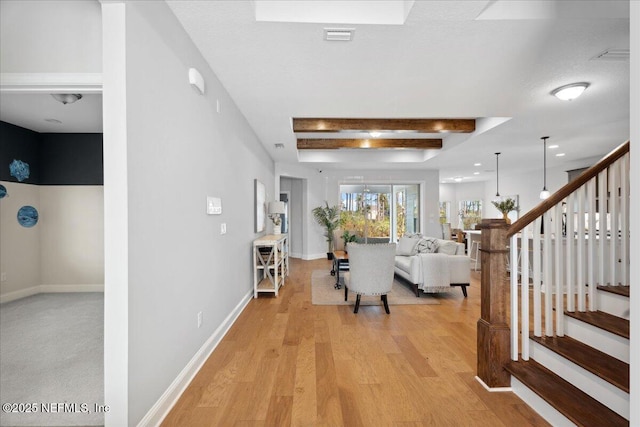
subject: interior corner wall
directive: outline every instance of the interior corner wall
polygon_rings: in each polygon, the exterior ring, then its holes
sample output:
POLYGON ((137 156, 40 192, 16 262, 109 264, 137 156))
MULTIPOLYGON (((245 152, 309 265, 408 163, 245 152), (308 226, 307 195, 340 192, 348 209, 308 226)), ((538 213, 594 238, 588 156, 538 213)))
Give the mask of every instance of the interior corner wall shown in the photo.
POLYGON ((0 269, 7 278, 0 283, 0 302, 6 302, 42 292, 91 291, 101 291, 104 282, 103 263, 102 134, 41 134, 0 120, 0 157, 3 163, 0 169, 0 179, 10 195, 0 200, 0 269), (24 205, 34 206, 38 212, 38 223, 29 228, 22 227, 17 220, 17 211, 24 205), (21 182, 10 175, 8 164, 14 159, 25 161, 30 167, 30 176, 21 182), (82 172, 82 166, 86 164, 90 172, 82 172), (98 185, 80 185, 89 182, 98 185), (54 183, 61 185, 45 185, 54 183))
POLYGON ((126 165, 109 164, 105 154, 105 189, 109 184, 106 179, 109 168, 125 167, 127 176, 128 222, 128 302, 128 425, 137 425, 237 306, 253 292, 253 282, 251 255, 252 241, 259 236, 254 233, 254 178, 267 185, 267 200, 274 200, 275 179, 273 162, 256 135, 168 7, 165 2, 125 2, 126 92, 126 165), (200 96, 188 83, 188 69, 195 67, 204 77, 206 92, 200 96), (206 215, 206 196, 220 197, 222 201, 222 215, 206 215), (202 312, 203 326, 197 327, 197 315, 202 312), (224 235, 219 231, 224 222, 228 232, 224 235), (216 100, 221 104, 220 112, 216 112, 216 100))

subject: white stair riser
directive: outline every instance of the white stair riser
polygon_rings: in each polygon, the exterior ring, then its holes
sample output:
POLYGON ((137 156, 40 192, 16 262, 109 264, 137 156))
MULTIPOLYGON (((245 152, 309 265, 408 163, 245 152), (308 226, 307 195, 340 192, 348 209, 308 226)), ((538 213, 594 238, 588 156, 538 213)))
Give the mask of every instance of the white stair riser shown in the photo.
POLYGON ((553 351, 534 341, 530 341, 530 357, 587 394, 600 402, 628 420, 630 415, 629 398, 629 394, 561 356, 553 351))
POLYGON ((630 309, 629 298, 627 297, 609 292, 599 290, 596 295, 597 299, 597 304, 598 310, 629 320, 630 318, 630 309))
POLYGON ((511 379, 511 386, 514 393, 542 417, 550 424, 555 427, 575 427, 576 425, 567 418, 534 392, 525 385, 519 381, 516 377, 512 376, 511 379))
POLYGON ((629 340, 568 316, 564 316, 565 322, 565 335, 569 336, 588 345, 614 357, 624 362, 629 363, 629 340))

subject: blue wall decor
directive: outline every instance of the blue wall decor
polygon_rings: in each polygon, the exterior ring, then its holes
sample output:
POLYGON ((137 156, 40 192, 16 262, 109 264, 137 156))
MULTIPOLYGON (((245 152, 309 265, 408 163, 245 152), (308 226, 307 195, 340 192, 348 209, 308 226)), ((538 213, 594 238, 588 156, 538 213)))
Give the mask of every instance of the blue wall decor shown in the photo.
POLYGON ((1 199, 8 195, 6 188, 4 185, 0 184, 0 199, 1 199))
POLYGON ((32 206, 27 205, 20 208, 17 214, 17 219, 20 225, 24 227, 28 228, 32 227, 36 225, 38 221, 38 211, 32 206))
POLYGON ((30 173, 29 164, 22 161, 14 159, 12 163, 9 166, 11 176, 15 177, 19 182, 21 182, 29 177, 30 173))

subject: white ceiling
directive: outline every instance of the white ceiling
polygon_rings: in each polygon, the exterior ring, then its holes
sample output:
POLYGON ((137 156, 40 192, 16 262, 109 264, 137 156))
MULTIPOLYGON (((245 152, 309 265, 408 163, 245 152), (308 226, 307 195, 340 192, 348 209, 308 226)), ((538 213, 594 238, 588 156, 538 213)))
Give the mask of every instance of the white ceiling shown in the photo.
POLYGON ((337 23, 257 22, 252 1, 168 1, 169 5, 276 161, 299 162, 290 117, 419 118, 511 118, 495 128, 469 136, 449 135, 444 139, 444 148, 435 156, 413 156, 408 153, 343 150, 321 153, 327 161, 322 168, 348 168, 441 169, 441 177, 468 176, 474 180, 491 179, 489 171, 474 177, 472 162, 482 162, 481 170, 495 170, 495 152, 501 152, 500 171, 540 169, 542 160, 541 136, 550 135, 549 144, 558 144, 566 156, 561 159, 550 154, 549 166, 604 154, 629 138, 629 61, 591 61, 594 56, 610 48, 629 48, 628 1, 415 1, 403 25, 374 25, 342 23, 356 31, 352 42, 324 42, 323 29, 337 23), (555 87, 584 80, 592 84, 580 99, 562 103, 549 94, 555 87), (275 143, 284 143, 285 149, 275 149, 275 143))
POLYGON ((48 93, 33 93, 1 93, 0 98, 0 117, 3 121, 42 133, 59 133, 63 132, 74 133, 102 133, 102 94, 84 94, 81 100, 71 104, 63 104, 57 101, 48 93), (61 123, 49 121, 52 119, 61 123))
MULTIPOLYGON (((561 148, 549 152, 548 167, 605 154, 629 137, 629 61, 596 61, 591 58, 608 49, 629 49, 629 1, 414 1, 403 1, 407 18, 403 25, 365 24, 346 21, 321 23, 256 22, 253 1, 172 1, 167 2, 273 157, 278 162, 299 162, 296 140, 291 128, 291 117, 414 118, 478 118, 478 130, 473 135, 445 134, 443 149, 437 152, 338 150, 320 152, 324 160, 321 168, 378 169, 439 169, 441 178, 468 177, 468 181, 494 179, 495 152, 500 152, 500 171, 540 169, 542 160, 541 136, 550 135, 549 144, 559 144, 561 148), (555 87, 584 80, 592 84, 580 99, 562 103, 549 94, 555 87), (338 26, 356 28, 352 42, 324 42, 323 28, 338 26), (555 158, 555 152, 567 153, 563 158, 555 158), (280 142, 285 149, 274 148, 280 142)), ((1 94, 0 113, 2 120, 42 132, 101 132, 101 95, 87 95, 75 104, 61 105, 46 94, 1 94), (57 126, 43 121, 49 117, 63 122, 57 126)), ((311 168, 321 165, 304 159, 311 168)), ((354 4, 376 4, 362 1, 354 4)))

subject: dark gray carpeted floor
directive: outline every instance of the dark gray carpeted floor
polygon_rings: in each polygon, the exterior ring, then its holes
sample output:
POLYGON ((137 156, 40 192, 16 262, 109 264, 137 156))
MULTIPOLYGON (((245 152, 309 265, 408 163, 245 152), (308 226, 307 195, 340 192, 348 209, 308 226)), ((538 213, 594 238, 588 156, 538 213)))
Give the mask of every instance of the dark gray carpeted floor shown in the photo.
POLYGON ((36 295, 0 305, 0 402, 3 406, 0 415, 0 426, 84 426, 104 424, 104 414, 96 410, 96 405, 104 405, 103 354, 104 295, 100 293, 57 293, 36 295))

